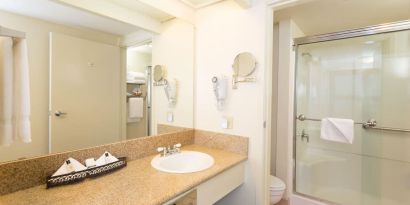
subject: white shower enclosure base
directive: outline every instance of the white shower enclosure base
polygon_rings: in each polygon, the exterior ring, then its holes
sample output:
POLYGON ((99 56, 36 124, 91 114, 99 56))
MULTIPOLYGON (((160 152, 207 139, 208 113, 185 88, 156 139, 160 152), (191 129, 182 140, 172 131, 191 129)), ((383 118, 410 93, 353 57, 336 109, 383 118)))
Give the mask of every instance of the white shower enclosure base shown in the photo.
POLYGON ((306 198, 302 196, 294 194, 293 193, 290 197, 290 205, 331 205, 329 204, 328 204, 321 202, 306 198))

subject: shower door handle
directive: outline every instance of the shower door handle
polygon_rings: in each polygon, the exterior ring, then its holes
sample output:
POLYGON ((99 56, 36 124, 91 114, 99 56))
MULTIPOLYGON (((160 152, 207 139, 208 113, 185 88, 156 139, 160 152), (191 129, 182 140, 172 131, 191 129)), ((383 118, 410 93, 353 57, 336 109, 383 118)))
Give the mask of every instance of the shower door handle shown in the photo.
POLYGON ((59 117, 67 115, 67 113, 57 110, 54 114, 55 116, 59 117))

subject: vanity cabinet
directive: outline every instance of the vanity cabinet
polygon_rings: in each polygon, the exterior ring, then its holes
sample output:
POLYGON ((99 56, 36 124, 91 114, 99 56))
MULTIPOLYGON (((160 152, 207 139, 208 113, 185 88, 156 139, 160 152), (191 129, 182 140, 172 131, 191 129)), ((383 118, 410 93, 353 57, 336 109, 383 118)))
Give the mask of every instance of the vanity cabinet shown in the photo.
POLYGON ((245 162, 242 162, 217 175, 204 182, 191 190, 184 193, 163 204, 165 205, 210 205, 215 203, 227 195, 242 184, 244 182, 245 172, 245 162))

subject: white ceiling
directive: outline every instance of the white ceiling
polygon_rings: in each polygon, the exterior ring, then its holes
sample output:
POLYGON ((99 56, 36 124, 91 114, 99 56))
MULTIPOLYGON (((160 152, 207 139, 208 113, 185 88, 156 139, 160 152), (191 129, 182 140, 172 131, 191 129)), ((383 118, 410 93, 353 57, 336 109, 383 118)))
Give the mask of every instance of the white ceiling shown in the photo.
POLYGON ((174 17, 170 15, 155 8, 148 6, 143 3, 142 3, 137 0, 110 0, 110 2, 123 7, 130 9, 134 11, 151 17, 162 22, 165 21, 172 19, 174 17))
POLYGON ((326 33, 349 29, 358 28, 366 26, 402 20, 410 19, 410 0, 319 0, 316 1, 289 8, 275 12, 275 22, 276 22, 282 19, 291 18, 300 28, 306 35, 313 35, 326 33))
POLYGON ((138 46, 131 47, 127 48, 127 52, 135 52, 140 53, 151 54, 152 52, 152 45, 153 44, 150 43, 146 44, 138 46))
POLYGON ((179 0, 186 4, 196 9, 210 5, 218 2, 222 1, 224 0, 179 0))
POLYGON ((0 9, 9 12, 32 17, 48 21, 71 26, 85 27, 109 33, 120 35, 126 35, 138 31, 138 27, 134 26, 108 18, 71 7, 59 4, 52 1, 46 0, 0 0, 0 9))

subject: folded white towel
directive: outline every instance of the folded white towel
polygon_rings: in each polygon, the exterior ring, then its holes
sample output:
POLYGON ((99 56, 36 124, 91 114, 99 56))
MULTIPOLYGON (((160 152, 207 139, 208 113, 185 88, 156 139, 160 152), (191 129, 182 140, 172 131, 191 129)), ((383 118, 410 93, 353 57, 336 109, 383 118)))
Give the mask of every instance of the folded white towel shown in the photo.
POLYGON ((351 144, 353 143, 354 135, 354 121, 350 119, 327 118, 326 118, 321 119, 321 136, 320 134, 321 139, 337 142, 343 143, 347 143, 351 144))
POLYGON ((52 176, 58 176, 74 172, 82 171, 87 169, 85 166, 76 160, 72 158, 68 158, 64 163, 52 176))
POLYGON ((140 97, 131 97, 130 99, 129 97, 128 108, 128 118, 127 122, 136 122, 143 118, 144 104, 144 98, 140 97))
POLYGON ((118 161, 118 158, 115 157, 108 152, 106 152, 98 158, 95 162, 96 162, 96 166, 100 166, 114 162, 118 161))

